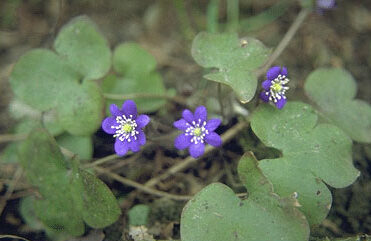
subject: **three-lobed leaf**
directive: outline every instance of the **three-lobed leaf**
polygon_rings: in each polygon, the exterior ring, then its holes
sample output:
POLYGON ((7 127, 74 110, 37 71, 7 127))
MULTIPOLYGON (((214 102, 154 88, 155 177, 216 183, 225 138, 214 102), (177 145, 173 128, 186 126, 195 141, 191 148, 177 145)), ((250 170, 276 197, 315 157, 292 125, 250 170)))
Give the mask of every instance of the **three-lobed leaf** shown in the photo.
POLYGON ((359 176, 359 172, 353 166, 351 153, 352 143, 350 139, 340 129, 335 126, 327 124, 317 124, 317 116, 312 108, 308 105, 298 102, 289 102, 281 111, 267 104, 262 105, 254 112, 251 122, 251 126, 254 132, 265 145, 281 150, 283 156, 276 159, 266 159, 259 161, 259 167, 267 178, 273 183, 274 190, 281 196, 285 196, 290 193, 297 192, 299 202, 302 206, 301 209, 306 216, 311 225, 320 223, 326 217, 331 206, 332 199, 329 191, 324 182, 333 187, 340 188, 350 185, 359 176))
POLYGON ((20 58, 13 70, 10 79, 11 86, 17 98, 28 105, 40 111, 57 111, 58 120, 51 124, 56 123, 72 134, 77 135, 89 135, 96 131, 102 118, 103 100, 99 87, 89 80, 99 78, 106 74, 110 67, 111 63, 111 53, 106 40, 97 30, 94 24, 86 17, 79 17, 72 20, 62 29, 58 35, 54 46, 58 54, 46 49, 38 49, 30 51, 20 58))
POLYGON ((355 141, 362 142, 371 143, 371 106, 364 101, 358 99, 354 99, 356 95, 357 87, 355 80, 349 72, 345 70, 337 68, 322 68, 316 70, 309 75, 304 86, 306 92, 309 98, 316 103, 322 113, 336 125, 342 129, 355 141))
POLYGON ((181 237, 183 241, 208 241, 243 240, 269 241, 273 240, 298 241, 304 241, 308 240, 309 234, 309 229, 308 224, 303 214, 297 210, 294 204, 296 200, 292 198, 282 199, 272 192, 272 184, 264 176, 258 167, 257 161, 253 156, 246 154, 241 158, 238 170, 242 180, 249 192, 249 198, 244 200, 239 199, 231 189, 225 185, 220 183, 211 184, 203 189, 191 200, 186 205, 183 210, 181 220, 181 237))
POLYGON ((220 34, 216 34, 201 32, 195 38, 192 45, 192 55, 196 62, 203 67, 208 68, 217 68, 217 71, 203 76, 207 79, 228 85, 232 88, 243 103, 249 102, 255 94, 257 86, 257 77, 253 71, 263 64, 268 57, 269 51, 259 40, 252 38, 246 38, 244 43, 242 45, 236 34, 226 33, 220 34))

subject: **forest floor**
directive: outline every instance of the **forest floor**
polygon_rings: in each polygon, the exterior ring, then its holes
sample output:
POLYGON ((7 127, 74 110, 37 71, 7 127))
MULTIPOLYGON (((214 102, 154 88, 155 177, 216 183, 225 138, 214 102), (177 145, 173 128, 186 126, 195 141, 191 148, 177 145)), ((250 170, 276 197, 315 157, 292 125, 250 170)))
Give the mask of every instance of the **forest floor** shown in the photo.
MULTIPOLYGON (((180 18, 172 0, 157 1, 145 0, 138 1, 120 0, 107 1, 103 0, 87 1, 53 0, 49 1, 31 0, 18 1, 4 0, 0 3, 0 134, 10 133, 15 123, 8 111, 8 106, 13 96, 8 81, 9 75, 16 60, 32 48, 51 48, 53 40, 61 27, 73 17, 86 14, 94 21, 108 40, 112 48, 122 42, 131 41, 137 42, 154 55, 158 63, 158 69, 161 73, 167 86, 175 88, 180 95, 187 97, 196 85, 194 80, 202 79, 202 69, 196 65, 190 54, 191 41, 195 33, 205 30, 207 1, 190 0, 186 2, 187 19, 180 18)), ((352 73, 358 84, 357 98, 371 103, 371 1, 358 0, 344 1, 339 0, 336 8, 323 14, 310 14, 276 64, 287 66, 290 71, 294 99, 305 100, 303 89, 304 81, 310 72, 319 67, 343 67, 352 73)), ((327 235, 338 237, 362 233, 371 234, 371 145, 355 143, 353 147, 355 165, 362 173, 356 183, 344 189, 331 190, 333 194, 333 205, 327 219, 319 226, 312 229, 312 235, 320 237, 327 235)), ((219 181, 232 185, 238 185, 234 171, 224 171, 235 168, 239 157, 244 151, 239 142, 234 140, 223 147, 223 156, 219 153, 213 154, 213 160, 209 157, 204 158, 190 169, 171 178, 158 187, 163 190, 181 194, 194 193, 213 181, 219 181)), ((179 238, 179 215, 184 203, 159 199, 137 192, 107 178, 101 177, 116 193, 130 193, 121 204, 121 209, 126 210, 136 203, 146 203, 151 205, 154 211, 151 215, 151 231, 161 238, 179 238)), ((143 184, 150 177, 173 165, 179 158, 165 147, 146 150, 134 161, 119 163, 113 168, 143 184)), ((296 1, 291 1, 285 13, 274 21, 254 30, 241 28, 239 32, 240 37, 251 36, 258 38, 268 46, 276 46, 300 10, 296 1)), ((19 196, 8 201, 0 217, 0 233, 18 234, 33 240, 41 240, 45 238, 44 234, 30 230, 26 227, 18 212, 19 196)), ((240 21, 246 19, 265 10, 277 1, 272 0, 260 1, 256 0, 246 1, 240 0, 240 21)), ((110 154, 112 140, 107 141, 107 136, 99 130, 94 137, 95 144, 94 159, 110 154)), ((127 222, 123 218, 115 224, 104 230, 105 240, 120 240, 123 225, 127 222)), ((225 1, 221 1, 220 22, 226 22, 225 1)), ((7 187, 0 181, 0 200, 7 187)), ((10 175, 15 167, 10 165, 2 170, 10 175)), ((222 132, 233 124, 227 124, 222 132)), ((159 114, 158 119, 167 119, 159 114)), ((0 144, 0 151, 6 145, 0 144)))

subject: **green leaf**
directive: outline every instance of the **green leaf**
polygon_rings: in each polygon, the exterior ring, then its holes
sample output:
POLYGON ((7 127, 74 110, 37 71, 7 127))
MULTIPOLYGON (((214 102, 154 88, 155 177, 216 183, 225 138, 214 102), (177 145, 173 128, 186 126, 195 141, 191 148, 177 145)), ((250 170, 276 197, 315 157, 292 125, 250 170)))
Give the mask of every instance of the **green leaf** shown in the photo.
POLYGON ((102 228, 107 226, 115 222, 121 214, 121 211, 119 207, 116 199, 108 187, 99 179, 92 174, 84 170, 80 170, 79 173, 83 186, 83 190, 81 192, 83 203, 82 215, 85 222, 90 226, 94 228, 102 228))
POLYGON ((138 44, 129 42, 121 44, 115 48, 113 56, 113 66, 116 72, 127 77, 135 77, 141 73, 147 73, 151 72, 155 70, 157 64, 155 58, 143 48, 138 44))
POLYGON ((208 68, 217 68, 217 72, 206 75, 204 78, 228 85, 235 91, 241 102, 245 103, 250 101, 253 97, 256 91, 257 85, 257 78, 253 71, 262 65, 268 57, 269 51, 259 40, 252 38, 245 39, 247 44, 241 44, 238 38, 237 34, 215 34, 202 32, 197 35, 192 44, 192 55, 196 62, 203 67, 208 68))
POLYGON ((247 154, 240 161, 238 170, 239 174, 249 191, 249 198, 241 201, 230 188, 223 184, 219 183, 211 184, 203 189, 191 200, 187 203, 182 212, 181 225, 181 235, 182 241, 219 241, 234 240, 269 241, 274 240, 297 241, 306 241, 309 237, 309 229, 308 224, 305 218, 296 208, 293 204, 297 201, 293 198, 282 199, 272 192, 272 186, 259 169, 255 158, 247 154))
POLYGON ((94 23, 86 16, 78 17, 72 20, 62 28, 57 37, 54 44, 54 47, 57 53, 77 72, 86 79, 98 79, 105 75, 108 71, 111 65, 111 52, 106 40, 98 30, 94 23))
POLYGON ((274 189, 280 196, 285 196, 296 191, 299 195, 298 200, 302 206, 301 209, 306 216, 311 225, 320 223, 327 215, 331 205, 331 195, 324 182, 333 187, 338 188, 345 187, 353 183, 360 173, 353 166, 351 153, 352 145, 351 141, 340 129, 335 126, 327 124, 317 124, 317 116, 312 108, 308 105, 298 102, 289 102, 281 111, 268 104, 261 105, 254 113, 251 120, 251 125, 252 129, 257 136, 265 145, 281 150, 283 155, 280 159, 267 159, 259 161, 259 167, 267 178, 273 183, 274 189))
POLYGON ((78 170, 79 166, 78 160, 72 160, 72 170, 68 170, 62 154, 55 140, 44 129, 38 128, 31 132, 27 140, 20 145, 19 152, 21 163, 31 184, 37 187, 42 197, 41 199, 35 200, 34 205, 36 215, 46 226, 57 232, 66 232, 72 235, 77 236, 83 234, 85 229, 83 221, 95 228, 102 228, 111 224, 119 217, 121 211, 115 198, 109 188, 101 181, 93 175, 83 170, 78 170))
POLYGON ((104 100, 99 87, 95 82, 89 81, 84 81, 82 85, 77 84, 71 85, 65 87, 65 95, 59 97, 59 104, 57 108, 60 123, 71 135, 89 135, 95 132, 100 126, 103 115, 104 100))
POLYGON ((61 135, 56 138, 58 144, 63 147, 78 155, 80 159, 87 160, 91 159, 93 154, 93 144, 91 136, 74 136, 67 133, 66 133, 62 135, 61 135))
POLYGON ((22 198, 20 202, 19 210, 23 220, 24 220, 26 224, 34 230, 41 230, 43 227, 42 223, 39 221, 36 215, 34 208, 34 204, 35 200, 34 197, 31 196, 27 196, 29 197, 22 198))
MULTIPOLYGON (((115 94, 119 94, 125 96, 125 94, 148 94, 165 95, 167 94, 163 82, 161 75, 156 72, 153 72, 144 74, 146 73, 139 74, 135 77, 131 78, 119 78, 114 75, 110 75, 103 80, 103 84, 102 88, 105 93, 115 94)), ((132 98, 140 108, 140 112, 148 112, 155 111, 165 104, 167 102, 163 99, 153 98, 132 98)), ((118 106, 122 105, 123 101, 107 101, 107 108, 109 111, 109 105, 113 103, 117 104, 118 106)))
POLYGON ((19 155, 22 166, 26 173, 31 184, 38 187, 43 199, 35 201, 35 208, 36 214, 44 224, 54 230, 67 232, 73 235, 81 235, 84 231, 84 224, 79 214, 74 205, 73 198, 71 195, 69 178, 63 156, 60 151, 56 143, 50 135, 43 129, 36 129, 30 133, 27 140, 20 145, 19 151, 19 155))
POLYGON ((355 98, 357 90, 356 82, 350 73, 344 69, 330 68, 322 68, 316 70, 309 75, 304 86, 308 97, 318 105, 320 111, 333 123, 342 129, 355 141, 362 142, 371 143, 371 106, 364 101, 355 98))
POLYGON ((55 96, 59 96, 64 87, 77 82, 79 77, 75 71, 66 65, 64 61, 51 51, 44 49, 35 49, 23 55, 15 65, 9 80, 13 91, 17 97, 19 99, 31 106, 39 110, 44 111, 52 108, 56 106, 58 102, 58 98, 55 96))
POLYGON ((147 205, 142 204, 138 204, 131 208, 128 213, 129 219, 129 224, 132 226, 136 226, 147 225, 149 212, 150 212, 150 207, 147 205))

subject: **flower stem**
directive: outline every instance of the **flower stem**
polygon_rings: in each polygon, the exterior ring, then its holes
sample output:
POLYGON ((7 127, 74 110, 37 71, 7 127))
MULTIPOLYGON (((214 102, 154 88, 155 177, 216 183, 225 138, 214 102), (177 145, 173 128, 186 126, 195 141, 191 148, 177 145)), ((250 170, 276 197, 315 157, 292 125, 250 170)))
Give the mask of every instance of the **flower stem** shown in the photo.
POLYGON ((288 30, 283 38, 265 64, 258 70, 256 75, 259 77, 260 76, 264 74, 267 70, 280 55, 287 46, 294 36, 303 22, 310 12, 308 9, 302 9, 288 30))
POLYGON ((139 98, 160 99, 166 99, 174 102, 178 104, 184 105, 186 106, 187 104, 185 99, 179 96, 174 96, 157 94, 145 93, 139 93, 127 94, 123 95, 117 94, 104 93, 103 95, 106 99, 117 100, 122 100, 139 98))

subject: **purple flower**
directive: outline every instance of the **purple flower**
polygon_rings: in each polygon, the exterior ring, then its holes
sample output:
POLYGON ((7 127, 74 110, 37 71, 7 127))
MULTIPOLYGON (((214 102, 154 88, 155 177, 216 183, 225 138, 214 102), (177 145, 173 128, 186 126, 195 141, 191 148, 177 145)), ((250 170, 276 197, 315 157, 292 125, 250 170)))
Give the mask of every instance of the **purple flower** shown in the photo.
POLYGON ((194 115, 190 110, 186 109, 183 111, 182 116, 183 118, 173 123, 174 127, 184 132, 177 137, 174 142, 175 147, 180 150, 185 149, 189 147, 189 151, 191 156, 195 158, 199 157, 204 153, 205 147, 205 142, 213 146, 217 147, 221 145, 222 141, 220 137, 214 130, 220 125, 221 121, 220 119, 213 119, 207 120, 207 110, 204 106, 200 106, 196 108, 194 115))
POLYGON ((137 152, 140 150, 140 146, 144 145, 146 142, 146 138, 144 132, 141 130, 149 123, 150 119, 147 115, 137 115, 137 108, 135 102, 131 100, 128 100, 123 103, 121 110, 114 104, 110 104, 110 111, 113 117, 108 117, 102 121, 102 128, 105 132, 109 134, 113 134, 113 137, 116 138, 114 148, 117 155, 122 156, 126 154, 130 150, 133 152, 137 152))
POLYGON ((321 14, 325 11, 323 10, 328 10, 334 8, 336 4, 335 0, 316 0, 316 4, 317 12, 321 14))
POLYGON ((286 67, 282 67, 277 66, 273 67, 272 67, 268 70, 266 75, 267 79, 262 84, 263 89, 264 89, 262 93, 261 91, 260 98, 265 102, 269 102, 269 101, 274 103, 278 109, 282 109, 286 103, 287 102, 286 98, 285 93, 289 88, 289 87, 285 85, 290 81, 287 77, 288 73, 286 67))

